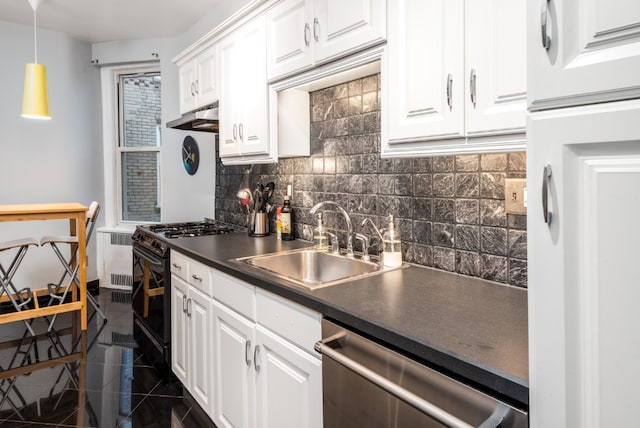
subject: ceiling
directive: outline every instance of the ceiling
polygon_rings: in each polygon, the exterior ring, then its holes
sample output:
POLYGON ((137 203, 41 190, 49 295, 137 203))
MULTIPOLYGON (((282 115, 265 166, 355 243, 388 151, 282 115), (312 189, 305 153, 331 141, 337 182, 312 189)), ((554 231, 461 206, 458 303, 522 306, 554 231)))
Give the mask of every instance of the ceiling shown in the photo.
MULTIPOLYGON (((173 37, 182 33, 223 0, 43 0, 37 10, 37 27, 64 33, 81 40, 91 43, 161 37, 173 37)), ((0 20, 27 25, 33 25, 33 11, 28 0, 0 0, 0 20)))

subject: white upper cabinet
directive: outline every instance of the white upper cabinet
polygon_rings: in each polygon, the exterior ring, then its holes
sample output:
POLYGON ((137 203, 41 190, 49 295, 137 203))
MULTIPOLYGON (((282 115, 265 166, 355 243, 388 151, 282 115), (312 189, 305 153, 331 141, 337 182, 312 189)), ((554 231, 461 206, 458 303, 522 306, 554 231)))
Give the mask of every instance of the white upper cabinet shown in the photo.
POLYGON ((514 130, 523 130, 526 125, 526 94, 527 90, 526 67, 526 0, 470 0, 465 3, 465 77, 469 83, 466 97, 465 131, 468 136, 490 133, 502 133, 514 130))
POLYGON ((249 22, 221 41, 219 48, 221 65, 220 82, 222 88, 219 107, 220 121, 220 156, 225 157, 263 155, 269 153, 267 85, 266 78, 266 61, 265 24, 264 15, 249 22))
POLYGON ((271 80, 324 63, 383 41, 386 36, 386 0, 351 0, 347 2, 334 0, 284 0, 267 12, 268 55, 267 77, 271 80))
POLYGON ((384 88, 384 106, 389 140, 410 141, 416 137, 432 136, 438 138, 463 135, 464 113, 463 101, 464 93, 464 62, 462 53, 464 49, 463 14, 463 0, 415 0, 395 2, 388 10, 389 25, 385 64, 382 77, 384 88))
POLYGON ((218 70, 216 46, 210 46, 195 57, 184 63, 179 66, 180 113, 185 113, 212 103, 218 100, 218 85, 217 70, 218 70))
POLYGON ((537 17, 530 21, 528 28, 529 94, 528 101, 530 110, 537 110, 635 98, 640 97, 640 2, 624 0, 530 0, 528 4, 528 15, 537 17))
POLYGON ((310 67, 313 63, 313 48, 311 44, 313 36, 311 27, 313 20, 313 0, 288 0, 280 3, 267 13, 267 57, 268 65, 267 70, 268 78, 272 79, 289 73, 293 71, 300 70, 310 67))
POLYGON ((382 97, 384 101, 382 112, 382 156, 406 156, 524 149, 525 145, 524 133, 526 122, 526 7, 524 0, 399 0, 389 3, 388 12, 389 25, 386 52, 383 58, 382 81, 382 97))

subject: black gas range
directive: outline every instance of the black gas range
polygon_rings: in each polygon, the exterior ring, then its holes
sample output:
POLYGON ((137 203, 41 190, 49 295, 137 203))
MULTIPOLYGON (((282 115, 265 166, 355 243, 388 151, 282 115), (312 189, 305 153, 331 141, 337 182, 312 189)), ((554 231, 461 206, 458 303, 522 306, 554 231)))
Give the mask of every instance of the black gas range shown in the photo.
POLYGON ((134 337, 141 351, 166 380, 172 379, 171 364, 171 300, 170 251, 168 244, 171 239, 223 234, 234 232, 236 228, 211 221, 206 220, 199 222, 188 222, 144 225, 138 226, 132 236, 133 268, 133 280, 132 303, 134 318, 134 337))

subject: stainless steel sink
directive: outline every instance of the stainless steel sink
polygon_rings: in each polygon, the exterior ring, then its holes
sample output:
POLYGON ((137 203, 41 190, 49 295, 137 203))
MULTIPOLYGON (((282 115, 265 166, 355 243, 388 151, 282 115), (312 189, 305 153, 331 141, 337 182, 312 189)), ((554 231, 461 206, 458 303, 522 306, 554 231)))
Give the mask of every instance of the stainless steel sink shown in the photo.
POLYGON ((235 260, 245 263, 250 266, 260 269, 266 273, 285 279, 311 290, 365 277, 392 270, 388 268, 383 268, 380 264, 326 252, 319 252, 309 248, 277 253, 240 258, 235 260))

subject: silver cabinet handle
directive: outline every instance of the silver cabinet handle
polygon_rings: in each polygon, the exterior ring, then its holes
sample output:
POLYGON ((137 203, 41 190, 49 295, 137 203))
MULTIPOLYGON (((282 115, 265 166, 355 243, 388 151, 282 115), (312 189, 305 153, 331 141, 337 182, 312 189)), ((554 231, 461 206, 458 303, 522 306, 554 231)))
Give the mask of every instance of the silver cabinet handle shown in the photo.
POLYGON ((315 343, 314 349, 319 353, 328 357, 383 389, 425 414, 439 421, 448 427, 465 428, 471 428, 472 426, 451 414, 391 381, 366 367, 338 352, 326 344, 321 341, 315 343))
POLYGON ((304 30, 304 38, 305 44, 307 47, 310 46, 310 27, 308 23, 305 23, 304 30))
POLYGON ((176 270, 181 271, 182 267, 183 266, 176 264, 178 263, 173 263, 172 265, 176 270))
POLYGON ((247 366, 249 366, 251 365, 250 352, 251 345, 251 341, 248 340, 245 345, 245 361, 247 366))
POLYGON ((195 84, 193 81, 191 84, 191 93, 192 97, 195 96, 195 84))
POLYGON ((551 0, 541 0, 541 31, 542 45, 544 49, 549 50, 551 43, 551 39, 548 34, 547 28, 548 22, 548 4, 551 0))
POLYGON ((314 38, 316 42, 319 41, 320 30, 319 26, 319 22, 318 18, 314 18, 313 28, 314 38))
POLYGON ((549 164, 545 164, 543 171, 542 194, 542 204, 544 221, 550 226, 552 219, 552 213, 549 209, 548 205, 549 197, 549 188, 550 181, 552 174, 551 166, 549 164))
POLYGON ((187 298, 186 295, 183 295, 182 301, 183 299, 182 305, 183 309, 183 313, 186 313, 187 311, 187 301, 186 303, 187 298))
POLYGON ((243 141, 243 123, 241 123, 240 122, 238 130, 239 129, 238 133, 240 141, 243 141))
POLYGON ((198 276, 199 275, 192 274, 192 278, 196 281, 198 282, 202 282, 202 277, 198 276))
POLYGON ((237 124, 234 123, 233 128, 233 139, 234 141, 237 140, 237 124))
POLYGON ((452 74, 448 74, 447 81, 446 92, 447 98, 447 102, 451 112, 452 108, 452 89, 453 81, 452 74))
POLYGON ((195 83, 195 93, 198 94, 199 92, 199 80, 196 80, 195 83))
POLYGON ((259 364, 258 365, 259 351, 259 346, 256 346, 254 349, 254 356, 253 354, 254 362, 254 367, 256 372, 259 373, 261 368, 259 364))
POLYGON ((475 69, 471 69, 470 78, 470 95, 471 101, 473 104, 474 108, 476 108, 477 95, 476 94, 476 81, 477 79, 476 75, 476 71, 475 69))
POLYGON ((189 317, 190 318, 192 314, 191 309, 191 305, 192 299, 188 299, 187 302, 187 317, 189 317))

